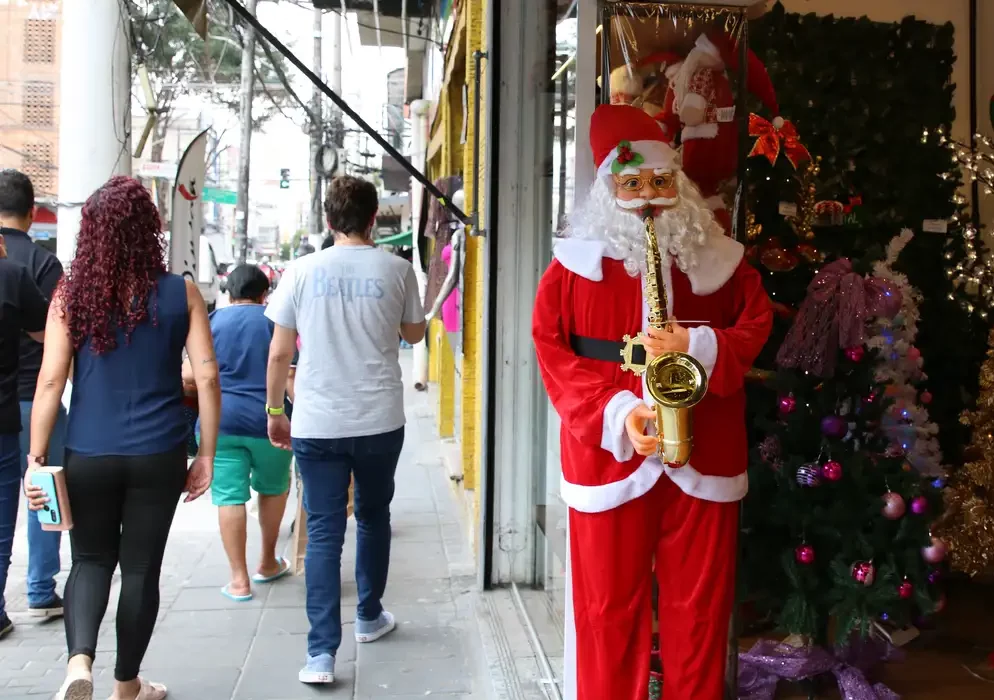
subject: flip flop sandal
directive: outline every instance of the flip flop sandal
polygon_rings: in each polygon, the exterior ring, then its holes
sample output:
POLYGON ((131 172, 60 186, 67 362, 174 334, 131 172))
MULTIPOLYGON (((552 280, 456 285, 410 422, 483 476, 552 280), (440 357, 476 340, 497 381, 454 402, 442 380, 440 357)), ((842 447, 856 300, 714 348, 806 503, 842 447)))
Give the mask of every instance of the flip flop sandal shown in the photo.
POLYGON ((167 696, 168 691, 166 686, 162 684, 150 682, 144 679, 139 678, 141 684, 141 688, 135 700, 164 700, 167 696))
POLYGON ((253 595, 251 592, 244 595, 236 595, 231 593, 229 589, 229 584, 221 588, 221 594, 227 598, 235 602, 247 602, 253 599, 253 595))
POLYGON ((55 698, 57 700, 92 700, 93 694, 93 686, 92 677, 84 675, 67 678, 55 698))
POLYGON ((277 573, 270 576, 264 576, 258 573, 254 574, 251 578, 252 582, 260 584, 273 582, 284 577, 290 573, 290 562, 285 557, 281 557, 280 560, 281 568, 277 573))

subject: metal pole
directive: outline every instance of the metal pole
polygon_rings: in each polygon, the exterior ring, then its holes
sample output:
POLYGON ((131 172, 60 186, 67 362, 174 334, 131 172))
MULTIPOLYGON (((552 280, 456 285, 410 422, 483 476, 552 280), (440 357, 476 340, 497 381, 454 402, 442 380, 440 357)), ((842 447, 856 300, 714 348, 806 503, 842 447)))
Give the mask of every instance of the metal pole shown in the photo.
POLYGON ((91 0, 85 3, 77 2, 63 3, 62 16, 60 82, 61 86, 58 164, 58 199, 63 204, 59 209, 56 245, 58 258, 66 265, 73 257, 81 218, 81 204, 113 175, 131 175, 130 131, 131 127, 130 66, 131 45, 126 30, 128 19, 122 15, 122 4, 116 0, 91 0))
MULTIPOLYGON (((342 93, 342 42, 343 32, 347 30, 347 18, 345 14, 332 13, 330 18, 331 22, 331 60, 329 86, 337 95, 342 93)), ((340 149, 344 147, 344 131, 341 112, 335 108, 332 112, 332 121, 335 126, 334 132, 335 136, 335 146, 340 149)))
MULTIPOLYGON (((245 22, 245 40, 242 56, 240 84, 240 116, 241 134, 239 156, 239 168, 237 192, 235 257, 238 264, 244 263, 248 256, 248 222, 249 200, 250 159, 252 128, 252 106, 254 90, 254 58, 256 41, 255 30, 251 22, 245 22)), ((254 19, 256 11, 256 0, 245 0, 244 10, 254 19)))
MULTIPOLYGON (((559 121, 559 154, 560 162, 558 184, 558 206, 556 224, 557 231, 565 224, 567 159, 567 135, 568 131, 567 118, 569 104, 568 87, 569 71, 564 71, 560 79, 559 121)), ((564 55, 559 58, 564 62, 569 58, 564 55)))
MULTIPOLYGON (((320 246, 319 240, 324 228, 322 224, 322 179, 318 168, 317 159, 323 143, 323 116, 321 91, 315 86, 312 91, 312 101, 311 110, 314 120, 310 124, 310 168, 311 202, 309 221, 309 237, 313 245, 320 246)), ((321 74, 323 62, 322 47, 322 27, 323 11, 316 7, 312 10, 313 16, 313 65, 315 73, 321 74)))
POLYGON ((601 85, 600 104, 609 104, 611 95, 610 75, 611 71, 611 34, 613 22, 614 8, 601 0, 602 5, 601 10, 601 23, 602 27, 601 36, 601 85))
POLYGON ((746 181, 746 168, 749 149, 748 114, 748 80, 749 51, 748 44, 748 20, 744 10, 740 15, 741 26, 739 40, 739 71, 735 114, 739 129, 738 180, 734 205, 732 228, 732 239, 739 241, 745 240, 747 222, 746 181))

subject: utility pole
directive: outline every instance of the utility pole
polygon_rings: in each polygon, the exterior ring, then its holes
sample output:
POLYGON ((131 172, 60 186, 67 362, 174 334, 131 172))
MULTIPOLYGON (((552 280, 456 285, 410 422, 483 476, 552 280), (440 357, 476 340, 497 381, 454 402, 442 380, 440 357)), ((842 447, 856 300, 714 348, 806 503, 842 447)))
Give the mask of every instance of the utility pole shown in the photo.
MULTIPOLYGON (((248 224, 251 138, 252 134, 252 112, 254 89, 254 61, 256 40, 254 28, 245 24, 245 40, 242 56, 240 84, 240 114, 241 134, 239 156, 239 168, 237 192, 235 250, 236 263, 245 263, 248 253, 248 224)), ((245 0, 246 10, 254 16, 256 12, 256 0, 245 0)))
MULTIPOLYGON (((315 85, 312 89, 312 101, 311 110, 313 119, 310 123, 310 176, 312 192, 309 225, 309 238, 312 245, 319 246, 323 229, 322 202, 322 176, 318 167, 317 158, 323 142, 323 122, 322 91, 315 85)), ((315 6, 313 10, 313 34, 314 42, 312 67, 316 75, 321 76, 323 72, 322 33, 323 11, 315 6)))
POLYGON ((71 206, 61 206, 58 217, 57 255, 65 265, 74 255, 81 217, 81 204, 112 175, 131 175, 131 101, 130 66, 131 44, 125 29, 130 23, 130 18, 121 14, 124 4, 116 0, 91 0, 87 2, 62 3, 61 84, 58 161, 59 165, 58 198, 71 206), (95 46, 106 47, 95 51, 95 46))
MULTIPOLYGON (((422 303, 426 297, 427 277, 424 271, 419 242, 419 230, 421 209, 425 202, 424 187, 418 180, 412 177, 411 182, 410 211, 411 215, 410 224, 413 246, 413 265, 418 283, 422 303)), ((418 167, 424 167, 427 155, 429 128, 428 118, 431 106, 430 101, 418 99, 412 102, 410 108, 412 126, 411 139, 411 160, 418 167)), ((421 392, 427 389, 429 369, 427 338, 414 346, 413 358, 414 387, 421 392)))
MULTIPOLYGON (((343 24, 346 20, 345 16, 333 11, 330 18, 331 22, 331 51, 330 86, 338 95, 342 95, 342 48, 343 24)), ((340 149, 344 147, 344 126, 341 113, 337 108, 333 108, 332 119, 335 134, 334 145, 340 149)))

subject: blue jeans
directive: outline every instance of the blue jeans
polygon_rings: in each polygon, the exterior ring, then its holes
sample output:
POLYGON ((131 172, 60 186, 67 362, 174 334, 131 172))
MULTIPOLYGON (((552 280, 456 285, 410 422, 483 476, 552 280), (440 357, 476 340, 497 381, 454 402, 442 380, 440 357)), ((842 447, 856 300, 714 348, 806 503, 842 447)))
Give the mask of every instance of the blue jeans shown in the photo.
POLYGON ((9 568, 16 525, 18 507, 21 496, 20 487, 21 474, 19 469, 20 451, 17 434, 1 434, 0 439, 0 617, 5 613, 5 605, 4 592, 9 568))
POLYGON ((390 506, 395 490, 394 478, 404 439, 404 427, 388 433, 352 438, 324 439, 293 439, 294 455, 303 484, 308 540, 305 561, 306 607, 309 622, 308 655, 336 654, 341 642, 341 559, 347 523, 347 509, 350 475, 354 477, 354 510, 357 526, 357 552, 355 570, 358 592, 358 619, 371 621, 379 618, 388 575, 391 541, 390 506))
MULTIPOLYGON (((36 511, 29 511, 27 517, 28 560, 27 583, 27 597, 29 607, 40 607, 54 601, 56 596, 56 586, 55 577, 61 569, 60 550, 62 533, 58 531, 45 531, 41 529, 36 511)), ((65 466, 64 445, 67 427, 67 414, 64 407, 60 403, 55 425, 52 430, 47 458, 47 463, 52 466, 65 466)), ((21 468, 22 476, 27 467, 27 456, 30 450, 30 424, 33 401, 20 401, 22 429, 20 434, 21 468)))

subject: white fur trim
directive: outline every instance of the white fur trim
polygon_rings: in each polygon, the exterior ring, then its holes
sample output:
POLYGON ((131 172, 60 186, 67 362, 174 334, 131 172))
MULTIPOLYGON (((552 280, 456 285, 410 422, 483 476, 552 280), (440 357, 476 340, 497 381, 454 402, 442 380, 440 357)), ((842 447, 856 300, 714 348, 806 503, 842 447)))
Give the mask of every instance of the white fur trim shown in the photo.
POLYGON ((702 500, 723 503, 740 501, 748 493, 748 477, 745 472, 731 477, 726 477, 701 474, 689 463, 677 469, 662 464, 658 458, 651 457, 644 460, 640 466, 626 478, 606 484, 594 486, 583 486, 571 483, 561 478, 561 496, 569 507, 584 513, 597 513, 611 510, 642 496, 650 490, 664 473, 686 494, 702 500))
POLYGON ((568 506, 584 513, 596 513, 610 510, 639 497, 650 491, 663 473, 662 465, 655 459, 646 459, 628 476, 620 480, 606 484, 593 486, 586 486, 570 483, 563 477, 561 481, 561 496, 568 506))
MULTIPOLYGON (((645 161, 637 168, 647 168, 651 169, 662 168, 679 169, 679 157, 676 151, 670 146, 662 141, 643 140, 631 142, 631 151, 642 156, 645 161)), ((611 175, 611 167, 618 154, 617 146, 608 155, 600 165, 597 173, 598 177, 611 175)))
MULTIPOLYGON (((743 472, 735 476, 725 477, 701 474, 688 463, 682 467, 674 468, 664 465, 663 468, 668 477, 687 495, 703 500, 720 503, 738 502, 746 496, 749 484, 747 473, 743 472)), ((654 457, 651 461, 657 461, 654 457)))
MULTIPOLYGON (((732 277, 744 255, 744 245, 724 235, 713 235, 702 249, 698 250, 698 266, 688 273, 694 295, 703 296, 714 293, 732 277)), ((586 279, 597 282, 602 281, 603 275, 601 260, 605 257, 616 260, 620 259, 609 252, 606 243, 597 240, 577 238, 562 238, 554 240, 553 255, 567 270, 586 279)), ((672 300, 670 270, 667 265, 664 269, 664 280, 668 290, 668 299, 672 300)), ((672 315, 672 307, 667 311, 672 315)))
POLYGON ((706 199, 705 202, 709 209, 713 211, 727 209, 728 207, 723 197, 716 195, 706 199))
POLYGON ((626 433, 625 421, 630 412, 643 403, 641 399, 630 391, 624 390, 615 394, 605 406, 603 413, 603 427, 601 447, 611 453, 616 461, 623 462, 630 460, 634 454, 634 448, 626 433))
POLYGON ((601 259, 605 257, 616 259, 609 253, 606 243, 598 240, 577 238, 563 238, 554 240, 553 249, 554 258, 569 271, 591 281, 600 282, 603 278, 601 259))
POLYGON ((665 77, 669 80, 672 80, 673 78, 681 68, 683 64, 683 61, 679 61, 666 67, 664 73, 665 77))
POLYGON ((710 123, 705 123, 694 126, 685 126, 682 131, 682 137, 684 140, 703 139, 712 139, 717 137, 718 133, 718 122, 712 122, 710 123))
POLYGON ((694 295, 705 296, 713 293, 719 289, 731 278, 744 256, 744 245, 726 236, 722 235, 710 237, 706 246, 698 251, 698 266, 688 274, 694 295))
POLYGON ((717 360, 718 348, 716 335, 713 329, 707 326, 702 326, 689 329, 689 343, 688 354, 695 358, 704 366, 709 379, 712 374, 717 360))
POLYGON ((707 105, 707 100, 702 95, 695 93, 691 93, 686 95, 681 106, 681 110, 690 107, 701 109, 706 109, 707 105))

